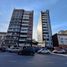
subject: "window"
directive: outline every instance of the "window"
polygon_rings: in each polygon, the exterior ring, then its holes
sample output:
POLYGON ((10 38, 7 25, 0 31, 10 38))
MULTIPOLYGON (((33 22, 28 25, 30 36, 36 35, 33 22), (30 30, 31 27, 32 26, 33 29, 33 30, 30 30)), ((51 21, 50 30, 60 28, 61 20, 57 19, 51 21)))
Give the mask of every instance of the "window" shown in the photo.
POLYGON ((29 23, 29 22, 28 18, 26 21, 26 19, 21 21, 24 23, 29 23))
POLYGON ((63 41, 60 42, 63 43, 63 41))
POLYGON ((49 20, 46 19, 42 19, 42 22, 47 22, 49 20))
POLYGON ((47 34, 43 34, 44 37, 49 37, 49 35, 47 34))
POLYGON ((47 38, 46 40, 48 41, 50 39, 47 38))
POLYGON ((15 39, 18 37, 13 37, 15 39))
POLYGON ((43 32, 43 34, 48 34, 48 32, 43 32))
POLYGON ((27 31, 29 29, 23 29, 20 31, 27 31))
POLYGON ((63 38, 60 39, 63 40, 63 38))
POLYGON ((67 38, 64 39, 67 40, 67 38))

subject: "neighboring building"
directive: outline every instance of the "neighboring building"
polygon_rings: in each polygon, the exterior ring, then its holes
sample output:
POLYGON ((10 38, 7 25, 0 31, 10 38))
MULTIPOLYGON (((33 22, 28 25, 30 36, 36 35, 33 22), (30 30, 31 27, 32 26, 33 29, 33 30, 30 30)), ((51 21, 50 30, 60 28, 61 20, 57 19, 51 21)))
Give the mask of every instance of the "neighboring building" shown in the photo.
POLYGON ((11 19, 7 33, 5 41, 5 45, 10 47, 11 46, 23 46, 27 44, 29 45, 32 41, 32 35, 33 31, 32 33, 33 29, 33 11, 28 11, 21 9, 14 9, 11 19))
POLYGON ((59 34, 67 34, 67 30, 62 30, 57 33, 59 34))
POLYGON ((6 34, 6 32, 0 32, 0 47, 1 47, 3 42, 4 42, 6 34))
POLYGON ((50 21, 49 10, 45 10, 47 11, 41 11, 40 17, 37 30, 37 38, 40 46, 43 47, 53 47, 52 42, 52 34, 50 21))
POLYGON ((52 36, 53 42, 53 46, 56 47, 67 48, 67 34, 65 33, 64 35, 63 32, 55 34, 52 36))

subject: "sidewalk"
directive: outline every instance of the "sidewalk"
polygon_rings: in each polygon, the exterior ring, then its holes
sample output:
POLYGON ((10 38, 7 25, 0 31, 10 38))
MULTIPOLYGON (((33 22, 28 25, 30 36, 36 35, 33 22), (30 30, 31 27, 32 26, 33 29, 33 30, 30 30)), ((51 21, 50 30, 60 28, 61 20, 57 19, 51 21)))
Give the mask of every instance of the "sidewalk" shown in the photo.
POLYGON ((67 54, 61 54, 51 53, 55 55, 63 56, 67 57, 67 54))

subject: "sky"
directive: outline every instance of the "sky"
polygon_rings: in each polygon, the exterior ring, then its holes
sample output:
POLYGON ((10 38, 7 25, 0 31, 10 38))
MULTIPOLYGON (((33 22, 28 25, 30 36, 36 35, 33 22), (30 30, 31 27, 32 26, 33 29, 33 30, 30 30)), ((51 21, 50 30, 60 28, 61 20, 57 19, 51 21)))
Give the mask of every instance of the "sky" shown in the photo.
POLYGON ((50 14, 51 26, 52 30, 52 34, 54 34, 61 30, 67 30, 67 0, 0 0, 0 32, 7 32, 7 31, 10 21, 12 14, 14 8, 18 9, 33 10, 34 10, 34 21, 33 25, 34 23, 33 30, 33 38, 36 39, 37 37, 37 27, 39 19, 41 9, 42 10, 46 11, 44 10, 49 9, 50 14))

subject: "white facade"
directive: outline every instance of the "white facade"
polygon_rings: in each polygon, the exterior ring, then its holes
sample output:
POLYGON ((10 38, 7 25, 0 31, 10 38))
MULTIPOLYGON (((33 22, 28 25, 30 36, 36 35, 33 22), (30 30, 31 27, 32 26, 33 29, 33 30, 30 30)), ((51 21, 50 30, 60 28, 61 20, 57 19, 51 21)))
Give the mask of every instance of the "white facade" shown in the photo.
POLYGON ((42 43, 43 39, 42 34, 42 25, 41 14, 40 16, 39 23, 37 29, 37 34, 38 38, 37 36, 38 42, 40 42, 42 43))
POLYGON ((58 41, 59 45, 67 45, 67 35, 58 35, 57 38, 58 36, 58 41))

